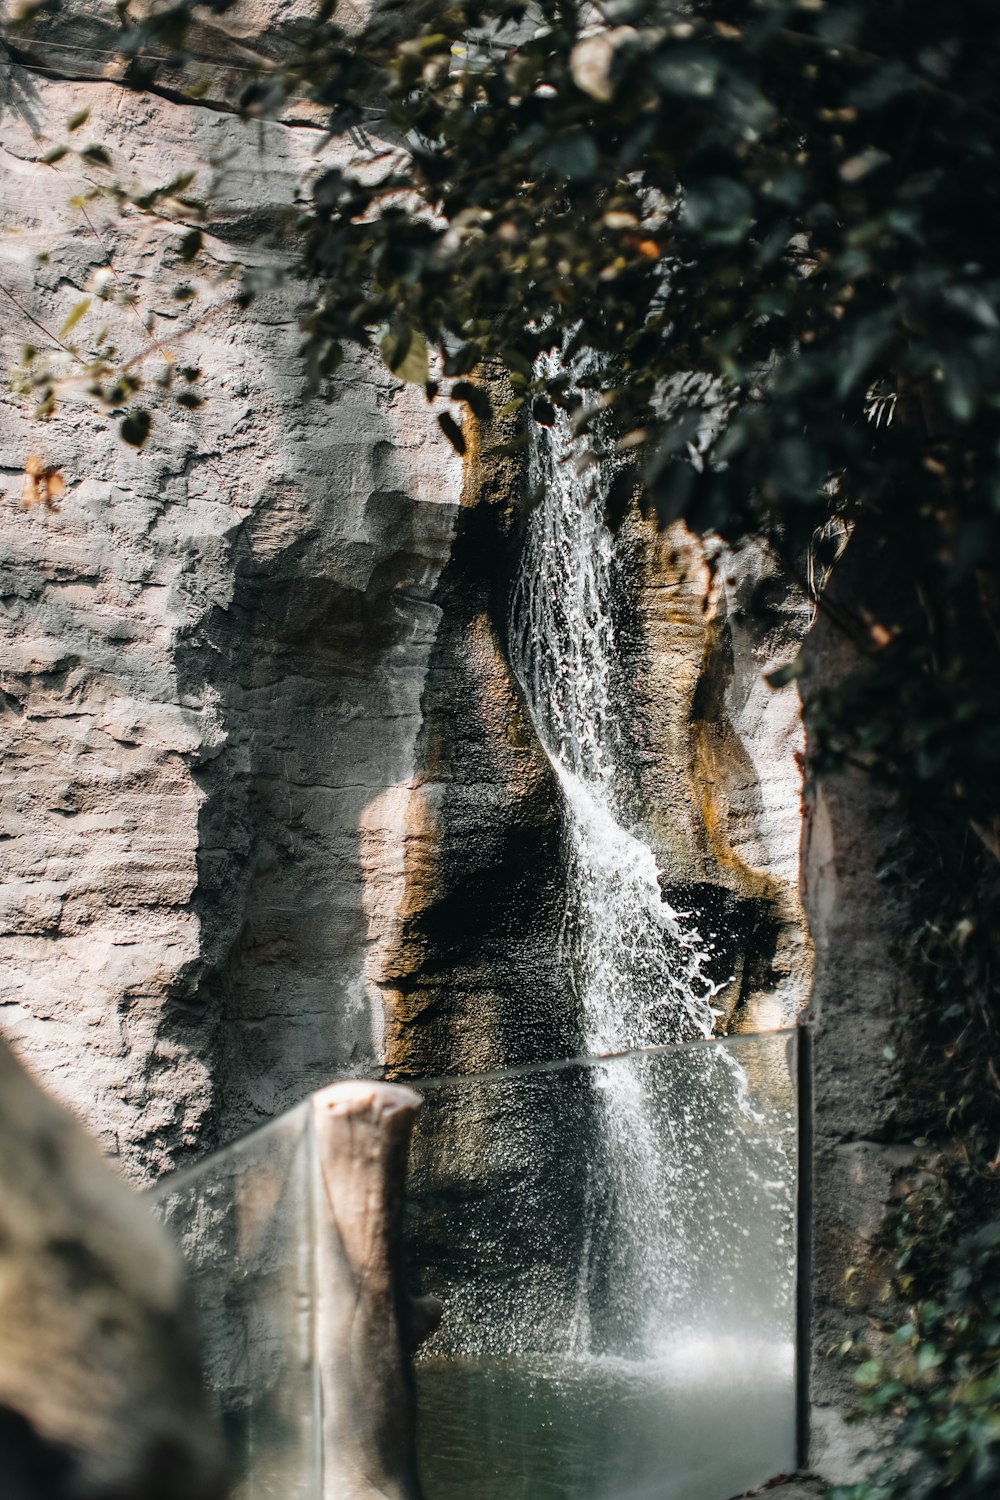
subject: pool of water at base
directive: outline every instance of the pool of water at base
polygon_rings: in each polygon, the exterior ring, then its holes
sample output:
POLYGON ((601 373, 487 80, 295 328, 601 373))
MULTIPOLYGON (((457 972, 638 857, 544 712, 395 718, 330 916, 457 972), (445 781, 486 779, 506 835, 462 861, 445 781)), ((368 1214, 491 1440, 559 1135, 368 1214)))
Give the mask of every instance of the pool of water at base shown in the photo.
POLYGON ((425 1358, 417 1362, 421 1474, 427 1500, 728 1500, 794 1466, 793 1363, 790 1345, 727 1346, 716 1341, 683 1351, 670 1360, 634 1362, 611 1358, 568 1359, 531 1357, 481 1359, 425 1358))

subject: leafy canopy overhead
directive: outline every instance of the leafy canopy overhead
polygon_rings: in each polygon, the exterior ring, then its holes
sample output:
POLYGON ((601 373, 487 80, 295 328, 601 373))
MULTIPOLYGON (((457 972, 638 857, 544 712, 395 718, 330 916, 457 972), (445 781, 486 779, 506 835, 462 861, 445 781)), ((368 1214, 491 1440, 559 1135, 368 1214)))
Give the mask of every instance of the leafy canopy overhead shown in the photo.
MULTIPOLYGON (((887 579, 906 580, 845 624, 876 669, 866 675, 829 738, 959 819, 1000 852, 995 793, 999 760, 996 569, 1000 545, 1000 10, 989 0, 853 3, 848 0, 607 0, 602 4, 414 3, 381 5, 361 31, 348 35, 329 6, 281 86, 322 103, 335 133, 361 127, 376 99, 406 150, 380 176, 370 164, 321 176, 304 223, 304 261, 317 293, 307 320, 309 362, 316 378, 336 370, 345 341, 378 341, 390 365, 421 374, 424 343, 442 357, 443 388, 482 415, 486 394, 468 378, 488 360, 501 361, 523 410, 546 422, 553 402, 574 407, 578 429, 615 446, 623 458, 612 508, 639 487, 658 516, 735 538, 764 534, 793 567, 820 534, 841 545, 845 529, 862 529, 885 552, 887 579), (567 376, 540 375, 537 354, 560 341, 597 352, 583 397, 567 376)), ((275 96, 273 78, 249 94, 275 96)))
MULTIPOLYGON (((608 507, 618 515, 637 490, 662 523, 678 518, 731 539, 762 534, 794 569, 819 540, 818 577, 852 528, 886 548, 887 576, 911 580, 909 602, 887 596, 844 625, 879 666, 837 732, 851 753, 929 792, 1000 853, 996 810, 1000 604, 995 579, 1000 540, 1000 14, 993 0, 857 3, 853 0, 531 0, 380 0, 361 21, 355 0, 326 0, 289 58, 262 66, 241 101, 248 114, 267 115, 304 96, 320 107, 331 133, 361 141, 376 116, 384 151, 357 149, 313 182, 299 229, 308 296, 305 356, 315 384, 336 373, 346 342, 375 344, 392 369, 489 417, 491 383, 476 373, 502 363, 522 426, 508 447, 529 442, 531 420, 550 421, 554 402, 571 407, 579 432, 620 455, 608 507), (582 381, 536 358, 556 343, 596 352, 582 381), (898 695, 891 720, 878 704, 898 695)), ((205 13, 229 8, 178 0, 130 22, 119 38, 134 86, 157 86, 158 57, 181 57, 205 13)), ((93 377, 96 395, 119 410, 144 386, 136 355, 116 374, 106 359, 93 377)), ((129 202, 141 213, 197 214, 184 178, 129 202)), ((151 435, 149 413, 133 408, 121 430, 138 447, 151 435)), ((200 405, 196 369, 175 384, 181 404, 200 405)), ((192 227, 180 243, 184 264, 200 259, 202 230, 192 227)), ((53 395, 32 350, 24 387, 53 395)), ((442 428, 459 449, 464 435, 446 411, 442 428)))
MULTIPOLYGON (((613 0, 602 6, 542 3, 382 6, 361 36, 347 37, 329 17, 286 82, 331 108, 331 129, 348 129, 378 95, 411 153, 383 179, 331 171, 315 187, 305 259, 320 288, 308 330, 314 371, 333 371, 342 343, 389 324, 401 360, 416 336, 444 352, 446 373, 462 378, 487 356, 500 356, 520 393, 535 394, 534 357, 561 332, 606 356, 601 395, 661 512, 734 533, 778 511, 799 532, 827 508, 830 482, 846 484, 852 507, 894 504, 904 488, 911 507, 951 505, 959 493, 966 522, 993 531, 1000 506, 1000 187, 996 80, 1000 73, 1000 16, 987 2, 861 5, 825 0, 684 5, 613 0), (704 384, 688 379, 677 403, 677 382, 693 372, 721 383, 735 410, 716 430, 700 473, 684 462, 704 384), (888 431, 865 421, 865 403, 881 392, 891 398, 896 419, 888 431)), ((569 387, 548 382, 547 399, 570 400, 569 387)))

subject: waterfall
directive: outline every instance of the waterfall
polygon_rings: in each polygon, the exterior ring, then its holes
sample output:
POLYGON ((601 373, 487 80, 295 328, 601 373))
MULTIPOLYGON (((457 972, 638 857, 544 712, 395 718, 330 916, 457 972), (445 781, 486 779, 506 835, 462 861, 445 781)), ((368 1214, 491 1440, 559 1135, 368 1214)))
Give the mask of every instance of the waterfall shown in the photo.
MULTIPOLYGON (((615 621, 627 619, 629 579, 604 517, 609 468, 587 461, 565 415, 534 429, 529 478, 538 502, 529 517, 509 618, 510 658, 562 798, 564 896, 559 956, 578 1019, 579 1055, 426 1087, 412 1194, 425 1253, 446 1309, 442 1325, 418 1361, 428 1493, 440 1500, 532 1500, 543 1493, 555 1500, 707 1500, 744 1490, 795 1463, 794 1391, 796 1138, 793 1041, 784 1035, 715 1039, 718 958, 700 917, 666 898, 654 852, 642 835, 627 713, 631 688, 615 621)), ((542 373, 558 377, 564 368, 550 355, 542 373)))
POLYGON ((530 483, 542 500, 530 518, 511 620, 512 655, 538 735, 558 778, 565 803, 568 841, 567 906, 562 939, 563 955, 579 999, 586 1048, 596 1054, 709 1035, 716 1015, 711 1002, 718 988, 707 976, 712 951, 687 914, 676 911, 662 895, 654 853, 627 825, 627 782, 620 714, 623 695, 613 615, 616 568, 613 539, 602 514, 607 470, 599 464, 584 465, 565 413, 559 412, 552 428, 539 428, 530 455, 530 483))
MULTIPOLYGON (((691 914, 675 909, 664 896, 654 852, 629 824, 629 778, 621 715, 626 690, 615 636, 615 601, 621 589, 614 543, 603 514, 608 468, 586 460, 564 412, 549 428, 536 427, 530 460, 530 482, 540 500, 530 518, 511 611, 512 658, 538 734, 558 780, 564 802, 567 863, 561 957, 578 1005, 584 1049, 595 1055, 710 1036, 715 1018, 710 944, 691 914)), ((746 1110, 746 1078, 723 1050, 707 1048, 695 1069, 696 1081, 668 1100, 651 1092, 641 1063, 599 1070, 594 1108, 599 1145, 587 1192, 584 1271, 571 1324, 571 1352, 647 1355, 681 1328, 702 1319, 712 1290, 689 1248, 694 1232, 704 1253, 724 1260, 737 1226, 699 1222, 699 1165, 707 1133, 733 1129, 732 1116, 746 1110)), ((559 366, 550 354, 545 373, 556 374, 559 366)))

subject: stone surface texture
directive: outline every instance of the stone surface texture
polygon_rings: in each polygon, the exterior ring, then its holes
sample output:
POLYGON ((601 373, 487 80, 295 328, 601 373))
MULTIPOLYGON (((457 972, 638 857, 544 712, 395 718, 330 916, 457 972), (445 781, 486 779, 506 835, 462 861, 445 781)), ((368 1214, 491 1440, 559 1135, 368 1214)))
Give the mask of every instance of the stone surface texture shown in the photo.
MULTIPOLYGON (((313 128, 246 124, 220 111, 127 93, 112 82, 58 82, 13 66, 3 79, 3 281, 3 368, 12 368, 24 341, 45 342, 31 318, 55 333, 107 263, 135 307, 95 304, 72 333, 82 351, 93 347, 102 321, 126 355, 148 344, 140 319, 152 312, 155 339, 182 366, 201 367, 202 408, 189 412, 165 396, 155 403, 153 435, 141 453, 119 440, 116 420, 69 389, 50 423, 34 421, 29 403, 6 402, 0 432, 3 550, 3 760, 2 1023, 20 1054, 139 1179, 270 1115, 351 1065, 371 1064, 376 1043, 361 959, 369 939, 360 878, 362 837, 382 838, 386 791, 411 775, 428 653, 442 612, 433 597, 456 519, 462 471, 420 393, 366 358, 348 362, 331 402, 307 399, 298 351, 297 286, 285 277, 241 317, 219 272, 246 260, 281 271, 280 224, 301 178, 325 165, 313 128), (81 108, 90 109, 86 138, 104 143, 118 170, 149 186, 191 169, 207 187, 210 160, 226 160, 194 277, 178 261, 178 225, 133 214, 121 222, 100 198, 80 209, 70 199, 101 171, 39 162, 81 108), (59 513, 19 509, 22 468, 31 452, 63 473, 68 487, 59 513), (170 296, 182 276, 203 292, 190 311, 170 296)), ((146 372, 158 375, 164 360, 153 349, 146 372)))
POLYGON ((123 1183, 73 1117, 39 1089, 0 1041, 0 1466, 7 1499, 137 1500, 140 1495, 169 1500, 224 1500, 222 1444, 217 1415, 202 1385, 178 1254, 148 1209, 123 1183))
POLYGON ((762 1031, 794 1022, 808 995, 812 953, 799 896, 799 844, 804 741, 799 700, 793 685, 771 689, 765 674, 794 660, 812 619, 812 604, 761 548, 750 544, 736 553, 714 542, 702 542, 675 525, 659 535, 646 526, 634 533, 636 729, 634 733, 642 824, 671 883, 692 888, 689 896, 706 904, 706 924, 730 938, 725 958, 733 979, 719 998, 726 1030, 762 1031))
MULTIPOLYGON (((415 781, 397 808, 402 898, 391 923, 380 922, 377 949, 388 1004, 387 1062, 404 1075, 508 1065, 573 1050, 575 1020, 557 962, 562 915, 560 806, 554 776, 534 733, 506 648, 509 583, 517 561, 521 525, 509 475, 472 461, 452 555, 438 591, 444 618, 430 659, 415 781)), ((632 758, 635 828, 655 849, 669 899, 695 914, 701 930, 717 932, 722 977, 734 976, 720 996, 720 1030, 766 1030, 793 1022, 808 998, 812 954, 797 890, 803 739, 798 697, 793 686, 774 693, 763 672, 793 659, 811 620, 811 609, 754 547, 736 556, 694 538, 679 526, 660 536, 633 516, 622 538, 623 585, 616 631, 625 658, 629 700, 622 706, 632 758), (756 621, 752 599, 765 585, 779 598, 764 627, 756 621)))
MULTIPOLYGON (((829 1483, 852 1483, 864 1470, 861 1450, 877 1445, 878 1432, 844 1422, 855 1401, 854 1361, 843 1356, 857 1336, 878 1348, 877 1319, 891 1312, 888 1255, 879 1235, 913 1153, 904 1143, 921 1133, 917 1114, 921 1104, 901 1087, 893 1020, 912 1009, 915 997, 897 949, 912 925, 904 884, 878 878, 906 847, 907 829, 891 800, 861 768, 845 765, 808 776, 802 850, 802 896, 815 949, 815 977, 808 1015, 813 1038, 815 1108, 812 1174, 812 1261, 811 1464, 829 1483)), ((826 592, 831 608, 820 612, 805 646, 806 673, 801 680, 806 725, 822 708, 823 695, 860 666, 857 648, 839 621, 858 611, 884 587, 884 571, 860 542, 851 542, 826 592)))

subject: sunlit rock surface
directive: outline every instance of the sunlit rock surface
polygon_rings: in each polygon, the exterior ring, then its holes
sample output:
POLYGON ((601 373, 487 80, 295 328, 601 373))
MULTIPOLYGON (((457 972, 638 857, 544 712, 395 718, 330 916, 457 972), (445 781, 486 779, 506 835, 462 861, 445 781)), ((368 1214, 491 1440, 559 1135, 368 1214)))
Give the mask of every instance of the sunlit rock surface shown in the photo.
MULTIPOLYGON (((511 1063, 562 1052, 581 1034, 558 959, 565 873, 564 816, 555 777, 538 743, 509 657, 508 596, 520 559, 521 533, 492 477, 480 480, 473 466, 469 483, 476 510, 463 509, 455 551, 440 588, 445 620, 432 653, 416 781, 394 812, 405 835, 397 868, 401 895, 394 922, 380 922, 375 949, 387 979, 387 1059, 406 1074, 511 1063)), ((763 674, 794 659, 811 619, 811 607, 754 548, 736 556, 699 542, 678 526, 661 535, 633 518, 619 540, 624 562, 615 626, 626 686, 621 707, 624 769, 631 778, 633 825, 657 855, 664 894, 715 939, 721 1029, 766 1030, 793 1022, 808 1000, 812 950, 798 894, 803 739, 795 686, 772 691, 763 674)))
POLYGON ((793 1021, 808 999, 812 952, 799 897, 799 849, 804 741, 799 700, 793 684, 772 690, 766 674, 793 661, 812 620, 813 604, 758 546, 750 545, 735 553, 714 542, 703 543, 677 524, 661 534, 637 527, 634 539, 638 624, 631 640, 636 688, 634 742, 642 801, 667 888, 690 886, 689 902, 706 905, 706 922, 718 932, 723 967, 732 977, 719 998, 727 1028, 750 1031, 767 1030, 793 1021))
POLYGON ((399 835, 394 843, 362 834, 373 877, 379 875, 379 851, 392 848, 397 862, 397 899, 392 908, 378 907, 378 886, 365 898, 373 920, 368 980, 380 990, 385 1008, 385 1058, 393 1069, 411 1076, 494 1067, 536 1058, 572 1055, 579 1037, 557 951, 562 909, 562 831, 556 779, 536 736, 508 656, 507 637, 508 596, 520 546, 516 473, 508 465, 472 453, 451 558, 437 590, 443 618, 429 663, 414 773, 408 785, 393 794, 399 835))
MULTIPOLYGON (((245 124, 217 111, 124 92, 112 83, 60 83, 11 67, 3 80, 3 280, 19 307, 4 299, 2 365, 13 367, 23 342, 45 343, 31 317, 55 333, 113 253, 115 275, 179 366, 200 368, 198 411, 159 400, 149 443, 140 453, 119 440, 116 420, 69 391, 50 423, 33 421, 30 406, 8 399, 2 415, 4 850, 1 1022, 22 1056, 140 1177, 267 1117, 349 1065, 370 1066, 376 1041, 362 973, 369 928, 362 897, 360 832, 369 805, 412 773, 426 663, 441 615, 433 590, 450 548, 461 469, 422 397, 370 361, 349 361, 331 402, 307 399, 299 351, 298 288, 287 279, 240 317, 218 270, 246 260, 282 265, 280 222, 301 176, 321 170, 315 129, 245 124), (227 163, 214 190, 203 265, 181 267, 176 225, 134 215, 120 223, 102 199, 75 209, 72 194, 99 175, 66 157, 56 170, 40 162, 78 109, 90 108, 86 138, 103 142, 120 171, 151 186, 187 169, 207 191, 210 159, 227 163), (64 474, 68 489, 59 514, 18 508, 24 461, 33 451, 64 474), (189 312, 170 295, 183 275, 203 292, 189 312)), ((104 321, 127 356, 147 343, 135 311, 95 304, 72 334, 86 351, 104 321)), ((147 373, 163 371, 154 350, 147 373)))

